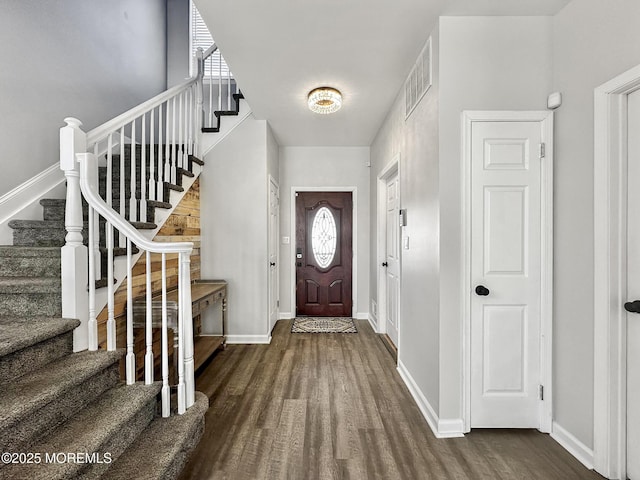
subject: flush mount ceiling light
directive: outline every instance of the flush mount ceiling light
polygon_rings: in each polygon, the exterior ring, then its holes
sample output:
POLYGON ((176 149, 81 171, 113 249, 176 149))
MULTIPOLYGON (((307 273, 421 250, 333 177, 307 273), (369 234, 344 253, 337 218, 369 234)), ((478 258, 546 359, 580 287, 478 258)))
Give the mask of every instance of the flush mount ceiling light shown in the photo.
POLYGON ((337 89, 329 87, 319 87, 308 93, 308 106, 311 111, 321 114, 328 114, 333 113, 340 109, 342 104, 342 95, 337 89))

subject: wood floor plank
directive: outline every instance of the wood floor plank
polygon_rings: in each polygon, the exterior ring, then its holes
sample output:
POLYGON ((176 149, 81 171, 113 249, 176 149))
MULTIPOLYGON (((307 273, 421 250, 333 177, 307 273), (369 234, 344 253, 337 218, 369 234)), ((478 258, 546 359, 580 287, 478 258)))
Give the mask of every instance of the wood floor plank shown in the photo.
POLYGON ((586 468, 548 436, 533 430, 474 430, 463 438, 436 439, 399 375, 392 356, 366 321, 357 321, 358 334, 292 334, 290 319, 276 322, 271 345, 230 345, 202 369, 196 381, 198 389, 211 398, 204 435, 181 475, 181 480, 225 479, 234 480, 371 480, 484 480, 586 480, 603 478, 586 468))

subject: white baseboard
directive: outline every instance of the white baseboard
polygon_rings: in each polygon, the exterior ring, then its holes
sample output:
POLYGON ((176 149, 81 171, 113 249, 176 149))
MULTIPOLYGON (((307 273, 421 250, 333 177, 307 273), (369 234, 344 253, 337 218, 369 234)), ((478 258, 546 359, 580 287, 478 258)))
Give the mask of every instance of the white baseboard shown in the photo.
POLYGON ((402 362, 398 360, 398 365, 397 370, 402 378, 436 438, 448 438, 463 437, 463 421, 460 419, 454 419, 440 420, 432 407, 402 362))
POLYGON ((438 419, 438 428, 439 438, 456 438, 464 436, 464 423, 462 419, 438 419))
POLYGON ((379 333, 377 323, 377 318, 371 312, 368 317, 369 324, 370 324, 372 328, 375 333, 379 333))
POLYGON ((270 344, 272 338, 270 334, 268 335, 227 335, 226 344, 270 344))
MULTIPOLYGON (((55 163, 46 169, 0 197, 0 226, 7 229, 7 234, 10 244, 12 239, 12 230, 5 224, 10 220, 15 217, 29 207, 35 204, 32 212, 27 212, 20 217, 25 220, 36 219, 42 219, 42 209, 37 203, 40 199, 45 197, 50 191, 59 186, 64 184, 65 179, 63 171, 60 170, 59 163, 55 163)), ((5 238, 3 238, 3 243, 6 243, 5 238)))
POLYGON ((279 319, 282 320, 286 320, 294 318, 292 312, 280 312, 279 315, 279 319))
POLYGON ((355 316, 355 319, 362 320, 368 320, 369 318, 369 313, 367 312, 357 312, 355 316))
POLYGON ((552 423, 552 432, 550 436, 584 465, 588 469, 593 470, 594 466, 594 452, 580 441, 572 434, 555 422, 552 423))

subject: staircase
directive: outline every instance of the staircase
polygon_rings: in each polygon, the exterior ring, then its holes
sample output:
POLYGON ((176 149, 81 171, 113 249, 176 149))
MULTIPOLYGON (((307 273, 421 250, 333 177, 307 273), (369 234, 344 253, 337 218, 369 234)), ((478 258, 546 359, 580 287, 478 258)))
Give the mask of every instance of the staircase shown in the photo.
MULTIPOLYGON (((4 457, 0 467, 0 479, 43 478, 169 479, 177 477, 191 450, 197 445, 204 429, 204 415, 208 407, 207 397, 197 391, 195 405, 183 415, 160 418, 158 400, 161 383, 125 385, 120 381, 119 364, 124 354, 124 350, 73 353, 72 333, 80 321, 61 318, 60 249, 64 244, 65 230, 64 222, 65 200, 45 199, 40 202, 43 207, 43 220, 35 221, 14 220, 9 224, 14 230, 14 246, 0 246, 0 416, 0 452, 31 455, 14 455, 13 464, 4 457)), ((155 210, 170 208, 169 191, 182 189, 181 185, 166 184, 161 200, 149 201, 148 222, 130 222, 138 228, 154 228, 155 210)), ((113 202, 120 198, 118 173, 113 181, 113 202)), ((101 191, 105 192, 106 176, 101 169, 100 180, 101 191)), ((184 176, 194 176, 189 169, 177 176, 179 184, 184 176)), ((116 254, 122 254, 123 249, 116 249, 116 254)), ((127 201, 132 192, 126 192, 127 201)), ((128 157, 124 164, 131 165, 128 157)))

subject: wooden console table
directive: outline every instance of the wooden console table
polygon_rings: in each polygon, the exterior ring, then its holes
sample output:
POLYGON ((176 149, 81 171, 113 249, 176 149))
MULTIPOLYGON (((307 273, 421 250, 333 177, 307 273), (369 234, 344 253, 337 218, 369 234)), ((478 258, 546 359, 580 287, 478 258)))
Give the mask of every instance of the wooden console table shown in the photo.
MULTIPOLYGON (((191 283, 192 314, 194 325, 194 369, 196 370, 219 348, 226 349, 227 315, 227 282, 223 280, 197 280, 191 283), (205 311, 218 303, 221 302, 221 333, 201 332, 201 316, 205 311)), ((178 341, 177 330, 177 318, 178 290, 174 289, 167 292, 168 327, 174 331, 174 352, 178 341)), ((140 299, 133 302, 134 320, 134 328, 144 328, 146 315, 146 299, 140 299)), ((162 328, 162 308, 161 295, 154 295, 152 303, 152 324, 154 328, 162 328)))

